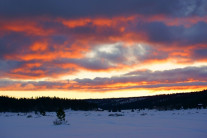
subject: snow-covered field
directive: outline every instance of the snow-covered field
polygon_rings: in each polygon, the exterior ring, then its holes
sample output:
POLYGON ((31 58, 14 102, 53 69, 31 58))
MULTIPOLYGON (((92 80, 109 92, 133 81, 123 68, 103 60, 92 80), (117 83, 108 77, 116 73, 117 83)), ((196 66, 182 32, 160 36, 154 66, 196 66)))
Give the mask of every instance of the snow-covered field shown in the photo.
POLYGON ((115 113, 110 112, 106 111, 76 111, 66 110, 66 118, 70 125, 59 125, 57 126, 53 125, 53 122, 56 118, 56 113, 52 112, 50 113, 46 113, 47 116, 40 116, 33 113, 19 113, 19 117, 16 113, 0 113, 0 138, 74 138, 72 137, 107 138, 111 137, 114 138, 122 138, 145 137, 156 138, 154 137, 163 138, 161 137, 168 138, 172 137, 175 138, 207 138, 207 109, 193 109, 189 110, 179 110, 167 111, 145 110, 138 111, 136 110, 133 112, 126 110, 116 113, 124 116, 116 116, 115 113), (29 118, 26 117, 29 115, 33 116, 29 118))

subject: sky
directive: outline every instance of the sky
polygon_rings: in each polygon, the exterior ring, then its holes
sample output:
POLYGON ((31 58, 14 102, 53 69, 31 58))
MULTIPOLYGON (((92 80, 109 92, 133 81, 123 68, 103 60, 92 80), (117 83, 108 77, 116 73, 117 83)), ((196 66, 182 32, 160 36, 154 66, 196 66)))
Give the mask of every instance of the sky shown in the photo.
POLYGON ((207 0, 95 0, 7 0, 0 0, 0 95, 5 95, 15 97, 27 97, 50 96, 81 99, 92 98, 127 97, 197 91, 207 89, 207 0))

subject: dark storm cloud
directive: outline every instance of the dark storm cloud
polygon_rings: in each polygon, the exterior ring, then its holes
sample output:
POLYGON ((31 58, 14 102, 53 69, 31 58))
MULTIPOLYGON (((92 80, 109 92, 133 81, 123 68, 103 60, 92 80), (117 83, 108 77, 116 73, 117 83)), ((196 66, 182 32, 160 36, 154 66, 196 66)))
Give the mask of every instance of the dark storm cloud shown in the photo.
POLYGON ((0 37, 0 58, 2 58, 6 55, 21 53, 28 48, 27 47, 27 46, 32 44, 35 40, 32 40, 34 39, 30 37, 25 35, 24 33, 18 33, 12 32, 14 33, 10 33, 3 35, 5 36, 0 37))
POLYGON ((5 72, 11 69, 16 68, 24 63, 22 62, 15 61, 9 60, 0 60, 0 66, 1 64, 0 69, 0 71, 5 71, 5 72))
POLYGON ((8 74, 8 70, 9 71, 13 69, 17 68, 24 64, 25 63, 13 60, 1 60, 0 58, 0 78, 8 76, 7 72, 8 74))
POLYGON ((28 16, 26 17, 35 16, 41 16, 45 15, 59 17, 66 17, 70 18, 88 16, 110 16, 123 15, 136 14, 151 15, 155 15, 160 14, 170 16, 189 16, 196 15, 201 16, 206 15, 206 8, 207 4, 206 0, 148 0, 106 0, 102 1, 92 0, 60 0, 62 1, 56 0, 17 0, 19 1, 13 0, 0 0, 0 16, 13 17, 21 17, 28 16))
POLYGON ((147 35, 149 41, 154 42, 166 43, 170 44, 174 43, 178 43, 181 45, 193 45, 198 44, 207 43, 207 23, 203 22, 199 22, 189 27, 184 27, 183 25, 177 26, 168 26, 165 24, 161 22, 152 22, 148 23, 138 23, 136 27, 137 32, 141 32, 147 35))
POLYGON ((192 57, 195 59, 207 59, 207 48, 197 48, 199 49, 195 49, 192 54, 192 57))
MULTIPOLYGON (((61 44, 59 45, 64 44, 64 42, 68 41, 68 37, 63 35, 52 35, 50 41, 50 43, 55 44, 61 44)), ((51 50, 52 52, 52 49, 51 50)))
POLYGON ((183 38, 187 41, 189 41, 186 43, 192 44, 203 43, 207 43, 207 23, 203 22, 198 22, 198 23, 189 28, 186 28, 184 34, 183 33, 183 38))
POLYGON ((143 30, 144 33, 147 33, 147 35, 150 41, 155 42, 160 42, 167 43, 165 42, 171 43, 176 41, 181 38, 177 35, 180 35, 180 33, 183 33, 184 29, 184 27, 182 26, 168 26, 161 22, 150 22, 152 23, 144 24, 139 26, 139 24, 137 27, 138 31, 141 30, 143 30))

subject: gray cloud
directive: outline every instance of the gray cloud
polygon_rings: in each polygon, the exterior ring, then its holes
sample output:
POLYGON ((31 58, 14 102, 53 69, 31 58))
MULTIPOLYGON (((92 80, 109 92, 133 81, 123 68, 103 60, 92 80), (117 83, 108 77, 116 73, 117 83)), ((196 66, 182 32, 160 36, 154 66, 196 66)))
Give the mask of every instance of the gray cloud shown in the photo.
POLYGON ((19 53, 19 54, 23 52, 23 48, 25 50, 27 50, 28 45, 30 45, 36 40, 33 38, 29 38, 31 37, 27 36, 23 33, 18 33, 12 32, 14 33, 10 33, 3 35, 5 36, 0 37, 0 58, 2 58, 6 55, 15 54, 19 53))
POLYGON ((199 48, 192 51, 192 58, 197 59, 206 59, 207 57, 207 48, 199 48))
POLYGON ((155 0, 157 1, 151 0, 111 0, 98 1, 96 0, 60 0, 62 1, 56 0, 17 0, 19 1, 13 0, 0 0, 0 16, 13 17, 23 17, 28 16, 26 17, 37 16, 44 16, 46 15, 51 16, 72 18, 77 17, 100 16, 108 16, 123 15, 134 14, 153 15, 160 14, 170 16, 180 16, 178 17, 187 16, 192 16, 194 15, 203 16, 207 14, 206 11, 207 2, 204 0, 155 0))
POLYGON ((138 22, 136 26, 132 27, 131 28, 132 31, 136 31, 136 33, 144 33, 148 37, 149 41, 154 42, 164 43, 167 44, 178 43, 183 46, 188 45, 186 46, 191 45, 207 43, 207 23, 203 22, 199 22, 187 28, 182 25, 178 26, 168 26, 165 24, 161 22, 156 22, 144 23, 138 22))
POLYGON ((92 57, 87 57, 81 58, 71 59, 67 58, 57 59, 54 61, 56 64, 60 64, 73 63, 82 67, 86 69, 96 70, 100 70, 114 68, 119 68, 121 64, 122 65, 132 65, 144 62, 150 60, 160 60, 165 59, 168 57, 168 53, 155 49, 149 45, 143 44, 128 46, 124 46, 124 44, 122 43, 116 43, 112 44, 107 44, 103 45, 93 46, 91 50, 88 54, 92 54, 92 57))
POLYGON ((160 84, 170 83, 175 84, 179 82, 180 83, 184 83, 187 81, 191 80, 195 80, 199 82, 207 81, 207 66, 203 66, 205 67, 190 67, 175 69, 172 70, 158 71, 153 72, 149 70, 145 71, 136 71, 128 73, 118 77, 106 78, 96 78, 92 80, 88 79, 78 79, 74 80, 81 84, 82 85, 90 85, 92 86, 101 85, 105 84, 104 85, 116 83, 138 82, 143 82, 141 81, 150 82, 157 82, 160 84))
MULTIPOLYGON (((3 31, 0 30, 0 71, 1 77, 8 77, 9 74, 12 74, 12 70, 16 69, 30 63, 38 62, 42 64, 40 67, 24 68, 32 72, 19 72, 19 75, 32 76, 37 76, 42 74, 35 71, 43 71, 45 75, 50 76, 73 72, 79 70, 73 67, 63 68, 62 69, 61 64, 73 63, 85 69, 96 70, 100 70, 114 68, 118 68, 120 64, 129 66, 151 60, 160 60, 167 59, 169 54, 163 50, 171 44, 176 43, 180 47, 190 46, 194 45, 195 48, 192 51, 190 60, 198 60, 207 58, 206 48, 196 48, 200 44, 207 44, 207 23, 203 22, 198 22, 188 28, 182 25, 174 26, 168 26, 162 22, 147 22, 138 20, 129 21, 129 23, 121 22, 114 28, 113 26, 97 26, 90 23, 84 26, 78 26, 74 28, 70 28, 53 18, 49 18, 49 20, 37 20, 40 18, 33 18, 34 16, 55 17, 62 17, 67 18, 92 17, 98 16, 109 17, 121 15, 126 15, 141 14, 147 17, 148 16, 161 14, 170 17, 206 16, 207 2, 206 0, 136 0, 105 0, 101 1, 93 0, 60 0, 62 1, 54 0, 0 0, 0 16, 1 20, 0 24, 4 26, 5 22, 14 21, 17 17, 20 21, 22 16, 23 17, 29 18, 35 22, 35 27, 44 32, 54 31, 43 36, 35 31, 30 29, 19 32, 12 31, 2 27, 3 31), (67 52, 72 54, 75 51, 87 46, 78 42, 80 40, 88 40, 90 50, 95 53, 95 57, 71 58, 62 58, 57 56, 55 60, 49 61, 44 61, 32 59, 29 61, 24 61, 18 57, 27 54, 46 55, 50 53, 61 51, 67 52), (114 43, 111 39, 112 37, 121 41, 125 34, 134 32, 135 37, 134 42, 136 41, 136 34, 147 37, 148 40, 137 38, 138 42, 143 41, 143 43, 164 43, 164 47, 158 47, 152 44, 150 46, 146 45, 142 48, 136 46, 126 47, 121 44, 115 46, 110 52, 102 51, 93 43, 114 43), (30 46, 36 42, 42 42, 44 41, 48 42, 47 51, 31 51, 30 46), (124 33, 119 30, 121 26, 125 27, 124 33), (13 59, 6 59, 5 56, 9 56, 13 59), (74 49, 70 49, 73 44, 75 44, 74 49), (13 20, 6 19, 11 17, 13 20)), ((161 79, 163 74, 156 78, 161 79)), ((145 78, 142 74, 143 79, 149 79, 150 77, 145 78)), ((20 22, 18 25, 22 27, 20 22)), ((136 79, 132 77, 131 80, 136 79)), ((176 50, 177 46, 173 49, 176 50)), ((122 78, 123 80, 128 78, 122 78)))

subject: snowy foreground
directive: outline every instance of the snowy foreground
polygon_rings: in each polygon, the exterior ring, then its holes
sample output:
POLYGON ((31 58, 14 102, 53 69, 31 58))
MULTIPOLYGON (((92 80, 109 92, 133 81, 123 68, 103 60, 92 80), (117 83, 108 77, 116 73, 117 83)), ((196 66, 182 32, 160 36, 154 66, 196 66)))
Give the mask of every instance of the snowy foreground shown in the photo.
POLYGON ((146 110, 138 111, 136 110, 133 112, 125 110, 118 114, 124 116, 116 116, 115 113, 110 112, 106 111, 76 111, 66 110, 66 118, 70 125, 59 125, 57 126, 53 125, 53 122, 56 118, 56 113, 52 112, 50 113, 46 113, 47 116, 40 116, 33 113, 19 113, 19 117, 16 113, 0 113, 0 138, 69 138, 73 137, 106 138, 110 137, 114 138, 118 138, 122 137, 124 138, 143 137, 161 138, 162 137, 167 138, 171 137, 175 138, 207 138, 207 109, 193 109, 189 110, 180 110, 166 111, 146 110), (28 115, 33 116, 28 119, 28 115))

